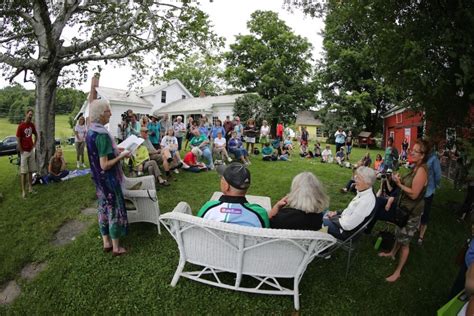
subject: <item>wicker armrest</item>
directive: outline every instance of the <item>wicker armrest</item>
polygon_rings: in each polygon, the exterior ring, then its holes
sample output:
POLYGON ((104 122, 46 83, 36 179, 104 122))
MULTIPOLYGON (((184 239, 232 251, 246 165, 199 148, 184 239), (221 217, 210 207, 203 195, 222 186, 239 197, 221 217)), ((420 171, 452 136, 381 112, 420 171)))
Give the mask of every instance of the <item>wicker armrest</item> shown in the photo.
POLYGON ((172 212, 181 213, 192 215, 192 211, 191 208, 188 203, 184 202, 179 202, 177 206, 174 208, 172 212))
POLYGON ((156 201, 157 197, 156 192, 157 191, 152 189, 146 190, 130 190, 124 189, 123 192, 125 198, 145 198, 143 197, 149 198, 156 201))

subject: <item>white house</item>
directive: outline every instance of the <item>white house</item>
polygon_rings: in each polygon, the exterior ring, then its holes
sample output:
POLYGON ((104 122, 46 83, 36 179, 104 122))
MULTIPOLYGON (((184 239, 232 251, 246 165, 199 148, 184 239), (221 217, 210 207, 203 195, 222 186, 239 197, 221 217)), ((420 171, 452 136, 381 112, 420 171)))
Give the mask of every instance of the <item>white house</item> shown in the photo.
POLYGON ((89 103, 95 99, 105 99, 109 101, 111 106, 112 114, 108 128, 113 136, 117 136, 118 130, 118 125, 121 121, 121 115, 129 109, 140 116, 148 114, 153 114, 160 116, 166 113, 172 118, 178 115, 183 116, 184 123, 189 116, 196 117, 204 114, 212 121, 218 119, 224 120, 227 115, 232 116, 235 99, 243 95, 208 96, 195 98, 183 85, 180 81, 176 79, 157 85, 144 88, 137 92, 99 86, 99 79, 96 75, 92 80, 90 93, 88 99, 84 103, 76 118, 83 114, 87 118, 89 115, 89 103))

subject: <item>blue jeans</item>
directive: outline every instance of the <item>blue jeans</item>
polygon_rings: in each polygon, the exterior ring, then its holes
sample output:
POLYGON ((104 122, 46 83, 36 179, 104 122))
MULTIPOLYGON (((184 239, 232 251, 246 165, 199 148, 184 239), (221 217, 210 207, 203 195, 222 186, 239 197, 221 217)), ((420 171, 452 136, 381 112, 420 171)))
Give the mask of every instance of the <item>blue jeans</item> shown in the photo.
POLYGON ((327 227, 328 227, 328 233, 338 239, 342 239, 342 235, 338 226, 331 221, 327 216, 326 213, 323 218, 323 225, 327 227))
POLYGON ((212 154, 208 146, 207 146, 203 148, 202 149, 202 156, 206 159, 208 163, 205 165, 209 168, 207 169, 213 169, 214 167, 213 161, 212 154))
POLYGON ((66 177, 69 173, 69 171, 67 170, 62 170, 59 175, 55 176, 57 175, 48 174, 46 179, 48 183, 53 182, 60 182, 62 178, 66 177))

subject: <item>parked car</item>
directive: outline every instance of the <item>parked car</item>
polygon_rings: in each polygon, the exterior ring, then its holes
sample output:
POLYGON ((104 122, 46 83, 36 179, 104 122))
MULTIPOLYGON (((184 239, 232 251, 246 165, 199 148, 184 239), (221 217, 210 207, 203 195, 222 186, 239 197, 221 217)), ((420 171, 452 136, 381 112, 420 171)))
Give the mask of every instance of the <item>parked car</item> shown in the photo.
POLYGON ((16 136, 8 136, 0 142, 0 156, 10 155, 18 153, 17 152, 17 141, 16 136))
MULTIPOLYGON (((17 140, 16 136, 8 136, 0 142, 0 156, 3 156, 17 154, 17 140)), ((60 145, 60 140, 59 138, 55 138, 55 144, 56 146, 60 145)))

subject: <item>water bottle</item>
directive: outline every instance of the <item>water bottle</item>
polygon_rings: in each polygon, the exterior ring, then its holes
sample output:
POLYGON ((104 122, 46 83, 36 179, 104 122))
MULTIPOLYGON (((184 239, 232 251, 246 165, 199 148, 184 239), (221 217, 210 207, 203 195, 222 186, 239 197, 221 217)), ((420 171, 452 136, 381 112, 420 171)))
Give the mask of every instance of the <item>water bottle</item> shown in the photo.
POLYGON ((376 241, 374 247, 374 248, 376 251, 379 250, 382 240, 382 238, 383 237, 379 236, 376 241))

